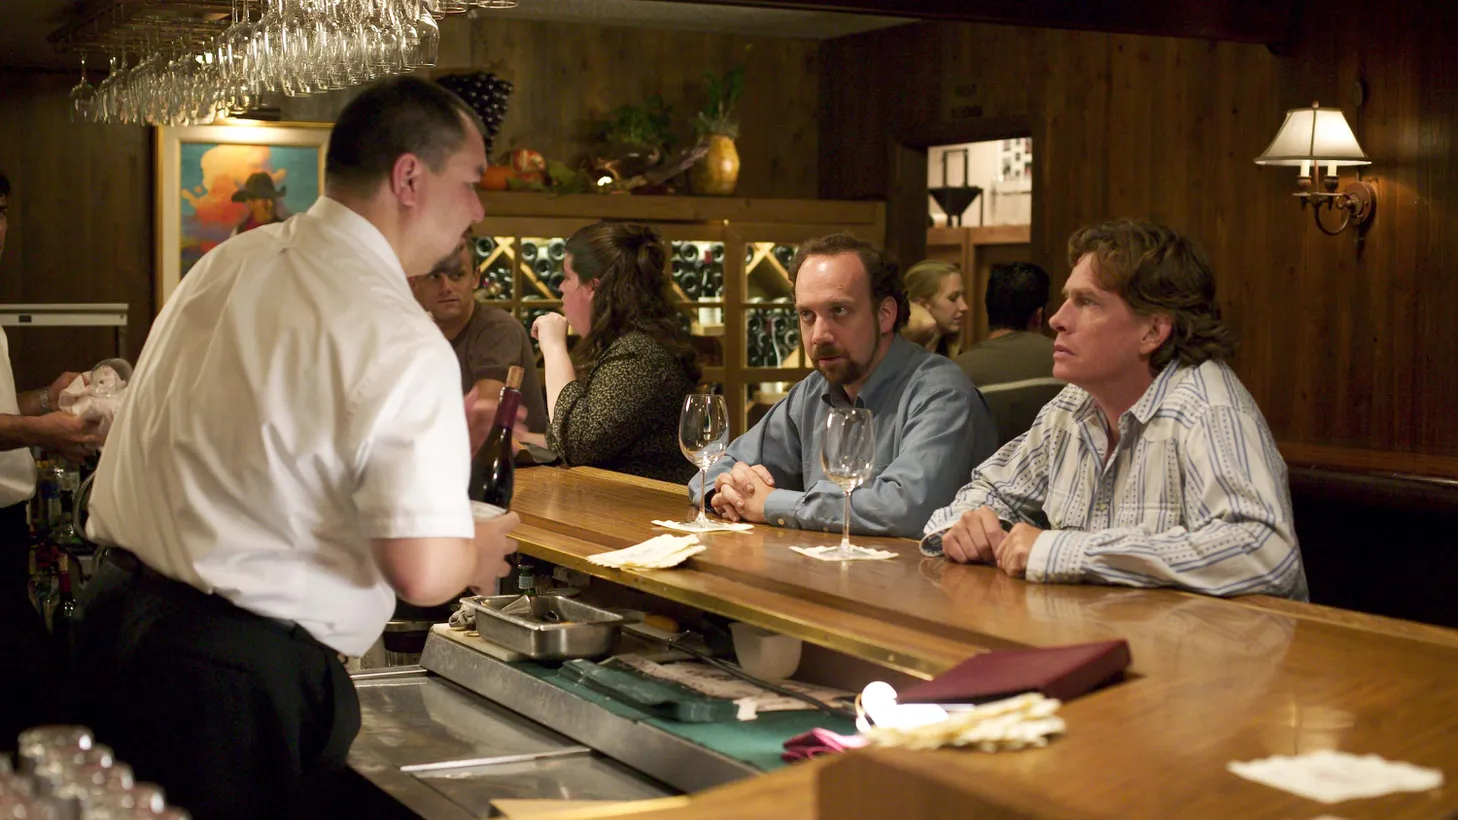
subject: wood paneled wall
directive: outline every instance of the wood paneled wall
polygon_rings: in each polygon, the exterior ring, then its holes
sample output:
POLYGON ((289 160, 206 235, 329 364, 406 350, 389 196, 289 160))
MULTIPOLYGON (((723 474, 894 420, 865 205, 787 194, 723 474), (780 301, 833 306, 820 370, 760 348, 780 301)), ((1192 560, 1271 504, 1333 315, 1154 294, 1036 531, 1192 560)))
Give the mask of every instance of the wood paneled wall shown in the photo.
MULTIPOLYGON (((68 116, 68 91, 76 82, 76 73, 0 72, 0 167, 11 181, 9 232, 0 264, 0 303, 124 302, 129 305, 128 354, 135 361, 152 318, 152 238, 153 162, 150 133, 142 127, 71 123, 68 116)), ((23 390, 46 385, 64 370, 80 370, 114 354, 114 335, 109 328, 8 328, 10 352, 18 387, 23 390)))
MULTIPOLYGON (((529 148, 576 166, 593 151, 592 124, 618 105, 638 103, 659 92, 672 107, 680 149, 693 143, 692 117, 706 102, 706 71, 719 75, 737 63, 746 67, 746 89, 740 106, 741 130, 737 143, 742 169, 736 195, 760 198, 816 198, 819 193, 820 42, 816 40, 700 33, 688 31, 568 24, 483 17, 473 23, 464 17, 449 17, 442 23, 442 45, 435 75, 475 70, 491 71, 515 84, 506 117, 493 149, 529 148)), ((285 119, 332 121, 353 94, 340 92, 285 102, 285 119)))
POLYGON ((751 197, 816 198, 818 192, 819 41, 767 37, 755 38, 681 31, 500 20, 482 16, 471 34, 471 65, 484 67, 513 82, 515 89, 503 130, 497 140, 498 148, 530 147, 552 157, 582 158, 591 150, 590 123, 620 104, 639 102, 652 93, 662 93, 680 124, 679 146, 690 144, 694 138, 688 123, 705 102, 707 71, 720 76, 730 66, 742 63, 747 67, 738 144, 742 169, 736 195, 751 197))
MULTIPOLYGON (((1458 6, 1437 0, 1385 5, 1340 0, 1307 10, 1291 50, 1279 55, 1257 45, 972 24, 921 24, 830 41, 824 49, 821 190, 826 197, 897 197, 890 166, 906 163, 895 143, 1033 134, 1035 163, 1032 253, 1060 281, 1067 273, 1066 237, 1080 225, 1116 216, 1153 217, 1199 239, 1214 260, 1224 312, 1242 343, 1235 366, 1256 397, 1277 436, 1306 462, 1458 475, 1458 426, 1450 421, 1458 392, 1458 251, 1458 145, 1458 61, 1447 39, 1458 23, 1458 6), (1360 256, 1351 237, 1323 236, 1292 198, 1295 171, 1252 164, 1281 124, 1284 111, 1315 100, 1343 109, 1374 164, 1366 172, 1379 180, 1379 213, 1360 256), (943 120, 946 85, 968 79, 983 81, 982 118, 957 124, 943 120), (1359 79, 1366 83, 1366 104, 1356 108, 1353 89, 1359 79)), ((920 223, 903 229, 902 248, 924 232, 920 223)))

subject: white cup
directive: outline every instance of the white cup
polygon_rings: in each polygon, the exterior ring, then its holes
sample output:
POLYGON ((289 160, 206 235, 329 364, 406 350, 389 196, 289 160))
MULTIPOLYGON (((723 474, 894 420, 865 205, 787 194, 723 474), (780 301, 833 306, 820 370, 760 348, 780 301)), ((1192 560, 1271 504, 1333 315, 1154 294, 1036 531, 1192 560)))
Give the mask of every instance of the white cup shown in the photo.
POLYGON ((784 680, 795 672, 800 662, 802 647, 802 640, 739 622, 731 622, 729 626, 736 655, 743 670, 750 675, 770 681, 784 680))

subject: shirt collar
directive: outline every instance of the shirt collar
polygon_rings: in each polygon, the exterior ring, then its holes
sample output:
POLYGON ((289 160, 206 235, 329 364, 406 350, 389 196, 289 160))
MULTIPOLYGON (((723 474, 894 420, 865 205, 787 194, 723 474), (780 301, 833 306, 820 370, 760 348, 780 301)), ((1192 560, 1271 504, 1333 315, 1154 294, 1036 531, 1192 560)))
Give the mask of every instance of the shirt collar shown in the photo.
MULTIPOLYGON (((902 338, 899 332, 894 332, 892 342, 885 355, 875 368, 858 394, 859 404, 869 406, 886 383, 891 380, 918 347, 902 338)), ((833 407, 843 407, 856 406, 849 398, 841 386, 832 384, 827 381, 821 396, 822 400, 833 407)))
MULTIPOLYGON (((1168 364, 1155 378, 1142 396, 1125 414, 1130 415, 1142 425, 1147 424, 1174 388, 1183 378, 1185 370, 1177 360, 1168 364)), ((1096 418, 1098 407, 1092 396, 1087 393, 1083 404, 1075 414, 1075 420, 1079 423, 1086 423, 1096 418)), ((1117 426, 1119 420, 1114 418, 1110 423, 1117 426)))
POLYGON ((327 196, 320 196, 308 210, 308 214, 328 230, 344 236, 357 248, 362 249, 380 261, 391 274, 398 274, 397 278, 400 284, 408 287, 408 278, 394 249, 375 225, 354 210, 327 196))

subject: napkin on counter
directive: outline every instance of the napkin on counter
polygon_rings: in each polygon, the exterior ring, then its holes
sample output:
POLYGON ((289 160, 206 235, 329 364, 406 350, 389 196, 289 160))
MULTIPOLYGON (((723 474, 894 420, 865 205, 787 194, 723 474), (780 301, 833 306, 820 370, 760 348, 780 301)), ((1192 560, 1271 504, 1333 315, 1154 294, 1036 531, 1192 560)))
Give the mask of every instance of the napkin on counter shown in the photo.
POLYGON ((747 523, 734 523, 719 521, 711 521, 707 526, 702 526, 694 522, 681 522, 666 520, 654 520, 650 523, 668 529, 688 533, 707 533, 725 531, 741 532, 751 530, 754 525, 747 523))
POLYGON ((1247 762, 1232 762, 1226 765, 1229 771, 1241 777, 1309 799, 1329 804, 1360 798, 1376 797, 1399 792, 1417 792, 1430 790, 1443 785, 1444 777, 1442 771, 1417 766, 1408 763, 1388 761, 1374 754, 1360 756, 1340 751, 1320 750, 1296 756, 1275 756, 1247 762))
POLYGON ((863 733, 871 746, 882 748, 933 749, 949 746, 972 746, 982 751, 991 752, 1046 746, 1050 736, 1066 731, 1066 723, 1056 714, 1061 705, 1060 701, 1035 693, 1028 693, 1011 698, 974 707, 968 710, 951 712, 945 720, 936 723, 902 727, 874 727, 863 733))
POLYGON ((793 546, 789 548, 798 553, 818 560, 829 561, 868 560, 884 560, 897 557, 898 553, 890 551, 858 546, 851 546, 852 554, 844 557, 839 557, 831 553, 839 548, 834 546, 805 547, 793 546))
POLYGON ((664 534, 624 549, 588 556, 588 561, 597 565, 625 569, 665 569, 678 565, 688 558, 706 550, 705 546, 699 544, 695 535, 675 536, 664 534))

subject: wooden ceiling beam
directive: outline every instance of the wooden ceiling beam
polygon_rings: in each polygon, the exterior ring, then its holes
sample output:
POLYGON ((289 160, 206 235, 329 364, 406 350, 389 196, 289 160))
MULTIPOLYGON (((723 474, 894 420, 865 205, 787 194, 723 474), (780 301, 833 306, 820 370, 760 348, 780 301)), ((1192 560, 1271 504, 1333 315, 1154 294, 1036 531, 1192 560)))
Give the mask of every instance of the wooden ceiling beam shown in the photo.
POLYGON ((974 22, 1257 43, 1275 47, 1289 41, 1298 0, 668 0, 676 2, 891 16, 927 20, 974 22))

